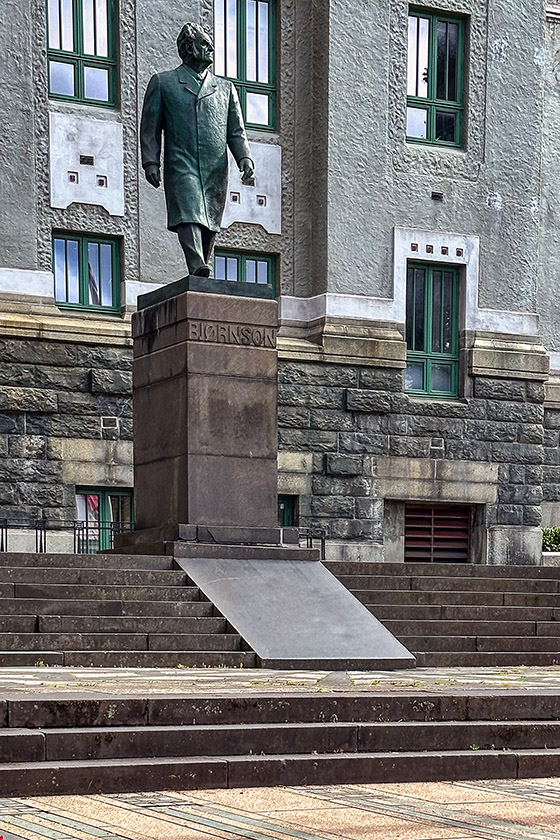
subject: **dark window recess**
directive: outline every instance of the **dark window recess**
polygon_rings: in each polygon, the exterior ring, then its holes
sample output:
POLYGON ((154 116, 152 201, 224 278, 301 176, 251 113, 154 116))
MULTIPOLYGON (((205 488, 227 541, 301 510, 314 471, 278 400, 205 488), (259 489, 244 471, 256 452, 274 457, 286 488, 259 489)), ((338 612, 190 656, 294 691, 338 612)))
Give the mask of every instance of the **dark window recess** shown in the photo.
POLYGON ((298 525, 298 505, 299 497, 294 495, 278 495, 278 511, 279 527, 294 527, 298 525))
POLYGON ((94 164, 94 156, 88 155, 80 155, 80 165, 84 165, 93 166, 94 164))
POLYGON ((440 505, 432 506, 407 504, 405 508, 405 548, 404 557, 405 561, 426 562, 469 562, 471 537, 472 509, 467 506, 440 505))

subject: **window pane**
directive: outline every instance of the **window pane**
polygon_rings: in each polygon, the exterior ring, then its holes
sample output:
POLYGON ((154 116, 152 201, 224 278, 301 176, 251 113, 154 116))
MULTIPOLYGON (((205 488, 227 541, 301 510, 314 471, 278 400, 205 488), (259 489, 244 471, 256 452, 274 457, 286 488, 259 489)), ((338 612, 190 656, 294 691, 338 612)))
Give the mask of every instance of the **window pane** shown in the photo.
POLYGON ((121 523, 128 525, 132 522, 132 500, 130 496, 124 495, 109 494, 109 509, 112 522, 121 523))
POLYGON ((408 349, 413 349, 413 335, 414 313, 414 269, 409 267, 407 271, 406 312, 406 341, 408 349))
POLYGON ((96 0, 96 55, 106 57, 108 56, 108 23, 107 0, 96 0))
POLYGON ((246 34, 246 78, 250 81, 257 81, 257 50, 256 15, 257 5, 256 0, 247 0, 246 13, 247 17, 246 34))
POLYGON ((247 108, 246 121, 258 125, 269 125, 269 99, 267 95, 259 94, 247 91, 247 108))
POLYGON ((238 268, 237 259, 229 257, 226 260, 227 267, 226 274, 226 279, 230 281, 238 281, 238 268))
POLYGON ((442 272, 437 270, 433 270, 432 293, 432 352, 437 353, 442 352, 441 318, 442 312, 442 272))
POLYGON ((215 0, 214 5, 214 33, 215 39, 214 70, 217 75, 225 76, 225 39, 226 35, 225 26, 225 4, 226 0, 215 0))
POLYGON ((405 372, 405 390, 424 390, 423 373, 423 363, 408 362, 405 372))
POLYGON ((425 273, 423 269, 414 269, 414 283, 415 291, 414 314, 414 345, 413 349, 420 351, 425 350, 424 341, 425 332, 424 325, 425 282, 425 273))
POLYGON ((407 80, 407 92, 409 96, 417 96, 418 57, 417 51, 418 49, 418 18, 414 16, 409 16, 408 21, 408 57, 407 80))
POLYGON ((237 27, 236 4, 236 0, 226 0, 226 12, 227 16, 226 21, 226 75, 232 77, 237 77, 237 27))
POLYGON ((444 272, 442 294, 443 317, 442 330, 442 353, 453 353, 453 313, 454 307, 453 294, 454 278, 452 272, 444 272))
POLYGON ((448 100, 457 101, 458 57, 458 47, 459 29, 458 25, 451 22, 448 26, 448 100))
POLYGON ((66 255, 65 240, 61 239, 54 239, 54 267, 55 289, 55 300, 60 301, 66 301, 66 255))
POLYGON ((430 24, 427 19, 419 18, 419 25, 418 48, 418 60, 417 65, 418 79, 417 83, 418 87, 417 95, 421 97, 428 97, 428 91, 429 54, 429 42, 430 24))
POLYGON ((260 2, 258 4, 258 81, 262 83, 269 83, 269 77, 268 68, 269 60, 268 50, 269 32, 268 9, 268 3, 260 2))
POLYGON ((88 297, 90 305, 100 305, 99 258, 99 245, 96 243, 88 243, 87 247, 88 253, 88 297))
POLYGON ((428 113, 426 109, 422 109, 411 107, 407 107, 407 136, 422 139, 427 139, 427 129, 428 113))
POLYGON ((61 49, 60 26, 60 11, 59 0, 49 0, 47 12, 48 20, 48 47, 55 49, 61 49))
POLYGON ((66 240, 66 247, 67 273, 67 302, 76 303, 80 303, 79 286, 79 270, 78 247, 78 241, 70 240, 66 240))
POLYGON ((456 122, 457 116, 455 113, 442 111, 436 111, 436 140, 451 142, 456 142, 456 122))
POLYGON ((56 94, 71 96, 75 94, 74 77, 74 66, 73 64, 50 61, 49 75, 50 79, 50 92, 56 94))
POLYGON ((73 18, 72 0, 60 0, 61 27, 62 35, 62 49, 70 52, 74 51, 73 18))
POLYGON ((219 256, 215 256, 215 278, 219 280, 226 280, 226 261, 225 257, 219 256))
POLYGON ((260 284, 267 284, 269 281, 268 271, 269 265, 266 261, 258 261, 257 268, 257 282, 260 284))
POLYGON ((447 67, 447 23, 442 21, 438 21, 437 26, 437 80, 436 95, 438 99, 442 100, 447 99, 446 83, 447 67))
POLYGON ((95 99, 104 101, 108 101, 109 97, 109 79, 108 70, 100 68, 90 67, 84 67, 84 87, 85 97, 89 99, 95 99))
POLYGON ((84 51, 86 54, 93 55, 95 54, 95 30, 94 7, 94 0, 83 0, 83 29, 84 51))
POLYGON ((248 259, 246 262, 246 282, 251 283, 256 283, 256 261, 252 259, 248 259))
POLYGON ((113 288, 112 265, 112 247, 108 244, 100 244, 100 271, 101 293, 101 304, 105 306, 113 306, 113 288))
POLYGON ((435 392, 451 392, 451 376, 452 370, 451 365, 436 363, 432 363, 431 370, 431 389, 435 392))

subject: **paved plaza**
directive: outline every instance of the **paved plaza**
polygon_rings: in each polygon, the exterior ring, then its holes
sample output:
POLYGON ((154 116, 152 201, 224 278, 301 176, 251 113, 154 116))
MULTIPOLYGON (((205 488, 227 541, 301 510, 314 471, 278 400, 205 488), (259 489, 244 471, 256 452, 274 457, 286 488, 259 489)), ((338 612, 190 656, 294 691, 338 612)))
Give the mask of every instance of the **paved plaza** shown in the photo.
POLYGON ((337 786, 298 788, 250 789, 60 797, 56 796, 0 800, 0 832, 6 840, 21 838, 28 840, 179 840, 377 840, 550 840, 560 840, 560 779, 540 780, 337 786))

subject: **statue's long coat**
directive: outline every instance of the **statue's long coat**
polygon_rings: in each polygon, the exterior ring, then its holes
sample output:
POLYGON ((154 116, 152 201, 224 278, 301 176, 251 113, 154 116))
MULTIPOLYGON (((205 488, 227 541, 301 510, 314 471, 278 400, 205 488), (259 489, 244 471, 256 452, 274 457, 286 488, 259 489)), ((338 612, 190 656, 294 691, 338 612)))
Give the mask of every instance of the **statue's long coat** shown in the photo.
POLYGON ((227 146, 238 163, 242 158, 251 156, 238 97, 233 83, 223 78, 207 73, 199 92, 195 90, 188 71, 182 65, 176 69, 154 75, 149 82, 144 101, 140 134, 143 167, 153 164, 160 165, 162 130, 164 134, 164 180, 168 217, 168 228, 173 231, 180 223, 197 223, 213 231, 219 231, 226 199, 228 183, 227 146))

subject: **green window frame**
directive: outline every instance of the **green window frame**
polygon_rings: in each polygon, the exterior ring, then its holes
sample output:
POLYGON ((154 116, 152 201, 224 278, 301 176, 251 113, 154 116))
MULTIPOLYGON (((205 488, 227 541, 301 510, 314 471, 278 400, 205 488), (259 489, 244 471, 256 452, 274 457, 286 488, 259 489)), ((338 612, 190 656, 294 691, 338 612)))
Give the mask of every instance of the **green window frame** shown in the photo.
POLYGON ((407 364, 405 374, 405 389, 408 393, 436 397, 458 397, 459 341, 459 308, 460 280, 458 267, 441 264, 409 263, 407 267, 406 318, 407 364))
POLYGON ((80 553, 92 553, 109 549, 113 547, 114 534, 120 530, 132 530, 134 525, 134 509, 133 490, 129 488, 85 487, 76 487, 75 493, 76 503, 76 519, 78 542, 80 546, 80 553))
POLYGON ((431 13, 411 8, 408 17, 407 125, 407 142, 454 147, 461 147, 463 140, 463 119, 465 19, 442 14, 431 13))
POLYGON ((216 249, 214 253, 214 275, 216 280, 227 280, 235 282, 243 282, 252 284, 269 285, 275 290, 275 257, 267 254, 229 251, 220 249, 216 249))
POLYGON ((246 125, 250 128, 265 130, 275 130, 276 123, 276 0, 214 0, 214 72, 235 82, 237 88, 246 125))
POLYGON ((62 232, 54 232, 53 237, 53 265, 55 302, 59 308, 92 310, 102 312, 120 312, 120 264, 118 240, 108 237, 62 232))
POLYGON ((49 96, 53 99, 80 102, 113 107, 116 101, 116 72, 115 11, 114 0, 47 0, 47 40, 48 82, 49 96))

